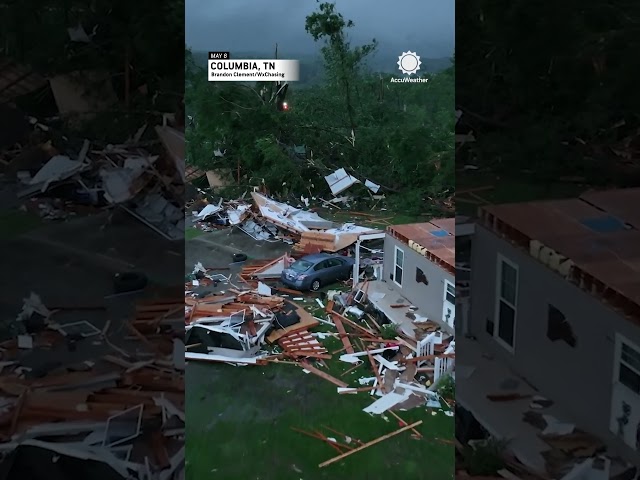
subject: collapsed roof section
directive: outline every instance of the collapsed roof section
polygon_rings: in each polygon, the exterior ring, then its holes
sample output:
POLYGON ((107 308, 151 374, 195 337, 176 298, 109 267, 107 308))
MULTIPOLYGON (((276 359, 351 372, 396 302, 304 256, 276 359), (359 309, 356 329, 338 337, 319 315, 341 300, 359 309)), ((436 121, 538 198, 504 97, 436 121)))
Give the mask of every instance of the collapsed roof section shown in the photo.
POLYGON ((449 218, 445 219, 436 219, 429 222, 400 225, 391 226, 387 228, 387 233, 394 238, 404 243, 414 250, 440 266, 450 273, 455 274, 455 218, 449 218))
POLYGON ((591 293, 637 321, 640 317, 640 219, 637 206, 640 202, 640 188, 589 192, 576 199, 559 200, 485 206, 480 209, 480 224, 497 235, 527 250, 529 254, 582 289, 591 293))
POLYGON ((263 219, 287 231, 300 235, 300 243, 307 245, 317 245, 321 251, 336 252, 354 244, 361 234, 379 232, 379 230, 348 223, 344 224, 336 224, 321 217, 314 212, 305 211, 271 199, 257 192, 253 192, 252 197, 263 219))

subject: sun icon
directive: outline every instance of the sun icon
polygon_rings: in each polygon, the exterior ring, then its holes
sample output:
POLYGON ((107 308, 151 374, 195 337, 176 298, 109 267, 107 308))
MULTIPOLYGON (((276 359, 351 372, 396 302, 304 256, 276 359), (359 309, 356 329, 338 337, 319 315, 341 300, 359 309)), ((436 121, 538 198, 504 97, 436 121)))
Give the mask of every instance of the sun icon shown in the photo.
POLYGON ((421 63, 420 58, 415 52, 408 51, 403 53, 399 57, 399 59, 397 63, 399 67, 403 74, 410 75, 416 73, 420 68, 421 63))

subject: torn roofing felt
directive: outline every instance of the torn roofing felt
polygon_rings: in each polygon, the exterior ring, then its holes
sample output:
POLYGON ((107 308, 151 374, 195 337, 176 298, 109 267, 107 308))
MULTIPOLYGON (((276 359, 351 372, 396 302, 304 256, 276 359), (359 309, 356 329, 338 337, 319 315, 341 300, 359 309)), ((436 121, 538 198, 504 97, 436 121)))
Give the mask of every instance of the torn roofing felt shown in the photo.
POLYGON ((80 459, 69 456, 65 456, 47 449, 35 446, 24 445, 18 447, 6 456, 0 464, 0 480, 89 480, 123 480, 123 476, 118 473, 107 464, 93 460, 80 459))

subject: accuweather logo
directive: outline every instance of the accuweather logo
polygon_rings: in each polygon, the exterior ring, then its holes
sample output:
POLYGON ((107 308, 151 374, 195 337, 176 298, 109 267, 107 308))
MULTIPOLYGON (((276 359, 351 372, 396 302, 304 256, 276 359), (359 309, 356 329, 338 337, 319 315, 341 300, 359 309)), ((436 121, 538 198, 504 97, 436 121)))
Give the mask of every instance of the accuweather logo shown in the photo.
POLYGON ((393 78, 389 81, 393 83, 425 83, 429 80, 426 78, 411 77, 411 75, 416 74, 420 69, 422 63, 419 56, 416 52, 408 51, 402 53, 398 58, 397 64, 399 69, 403 74, 404 78, 393 78))
POLYGON ((408 51, 404 52, 400 55, 397 63, 400 71, 404 74, 409 75, 416 73, 420 68, 421 63, 420 58, 415 52, 408 51))

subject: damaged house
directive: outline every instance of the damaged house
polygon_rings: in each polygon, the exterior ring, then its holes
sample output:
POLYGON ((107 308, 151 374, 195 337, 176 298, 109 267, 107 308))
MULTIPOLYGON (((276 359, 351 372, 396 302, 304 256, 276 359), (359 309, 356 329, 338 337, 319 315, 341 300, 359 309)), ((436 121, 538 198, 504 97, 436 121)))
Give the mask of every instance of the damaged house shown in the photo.
POLYGON ((384 241, 384 262, 382 279, 368 284, 368 294, 370 301, 392 321, 398 324, 409 324, 408 319, 416 321, 434 321, 448 334, 454 334, 455 310, 455 218, 434 220, 423 223, 389 226, 384 241))
MULTIPOLYGON (((512 438, 511 449, 522 463, 539 472, 549 472, 549 451, 553 442, 551 434, 576 442, 579 431, 573 424, 559 423, 550 414, 558 415, 583 429, 581 445, 587 433, 602 443, 602 448, 636 465, 640 462, 640 219, 637 206, 640 202, 640 188, 609 191, 589 192, 576 199, 487 206, 481 208, 471 251, 471 304, 467 339, 460 338, 462 356, 457 371, 466 380, 458 383, 458 402, 496 437, 512 438), (542 433, 523 418, 532 415, 532 398, 542 394, 547 398, 542 433), (489 398, 497 393, 510 396, 510 402, 492 403, 489 398)), ((583 451, 600 452, 594 439, 583 451)))

